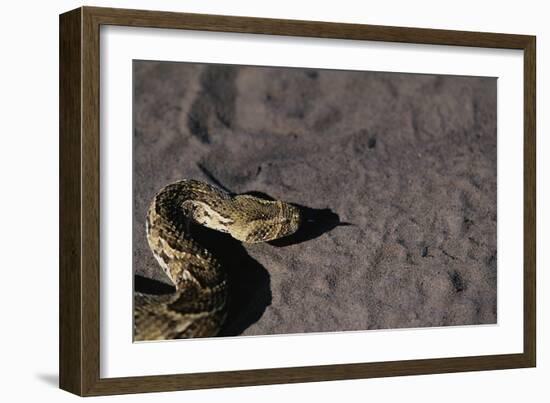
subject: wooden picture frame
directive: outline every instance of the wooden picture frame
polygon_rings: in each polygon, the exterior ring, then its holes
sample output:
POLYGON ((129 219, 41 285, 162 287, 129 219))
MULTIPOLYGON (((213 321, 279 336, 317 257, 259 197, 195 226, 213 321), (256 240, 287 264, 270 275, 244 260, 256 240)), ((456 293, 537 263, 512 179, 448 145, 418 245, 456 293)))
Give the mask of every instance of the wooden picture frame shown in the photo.
POLYGON ((60 15, 60 358, 60 388, 82 396, 163 391, 349 379, 532 367, 536 365, 536 301, 535 278, 536 230, 535 205, 536 201, 535 142, 536 81, 535 74, 536 46, 534 36, 349 24, 162 12, 83 7, 60 15), (442 45, 451 45, 524 50, 524 256, 524 298, 523 353, 496 355, 282 368, 118 378, 100 378, 99 253, 100 236, 99 225, 100 154, 99 141, 99 75, 100 29, 101 25, 110 25, 294 36, 442 45))

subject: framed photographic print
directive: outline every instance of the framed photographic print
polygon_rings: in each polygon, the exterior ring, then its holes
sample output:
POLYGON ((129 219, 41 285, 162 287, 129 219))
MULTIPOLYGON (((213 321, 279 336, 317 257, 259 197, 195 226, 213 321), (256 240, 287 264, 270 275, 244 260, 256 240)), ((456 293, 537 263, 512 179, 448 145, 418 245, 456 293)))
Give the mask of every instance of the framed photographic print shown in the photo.
POLYGON ((83 396, 529 367, 536 365, 535 284, 535 40, 533 36, 83 7, 60 15, 60 388, 83 396))

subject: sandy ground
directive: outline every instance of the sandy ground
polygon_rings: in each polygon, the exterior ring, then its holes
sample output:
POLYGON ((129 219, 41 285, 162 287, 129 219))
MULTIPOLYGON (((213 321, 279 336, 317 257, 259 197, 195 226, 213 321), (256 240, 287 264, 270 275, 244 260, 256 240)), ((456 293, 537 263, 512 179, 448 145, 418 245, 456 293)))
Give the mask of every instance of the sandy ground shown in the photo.
POLYGON ((290 242, 244 246, 221 235, 215 241, 231 267, 233 303, 228 322, 221 335, 250 335, 496 323, 496 257, 496 79, 488 78, 208 65, 134 61, 134 237, 133 258, 137 289, 163 290, 159 285, 144 278, 167 282, 147 246, 144 228, 145 212, 152 197, 165 184, 185 177, 218 182, 236 193, 255 191, 307 207, 318 224, 290 242), (337 225, 336 218, 352 225, 337 225))

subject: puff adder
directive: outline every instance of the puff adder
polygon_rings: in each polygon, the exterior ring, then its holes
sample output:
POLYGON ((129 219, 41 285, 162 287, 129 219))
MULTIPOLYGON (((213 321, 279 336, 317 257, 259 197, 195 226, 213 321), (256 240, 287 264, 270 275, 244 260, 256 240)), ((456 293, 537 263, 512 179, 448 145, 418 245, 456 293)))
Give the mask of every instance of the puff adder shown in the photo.
POLYGON ((295 233, 300 224, 300 214, 298 208, 288 203, 263 199, 249 195, 232 195, 198 180, 185 179, 166 186, 155 196, 148 210, 146 221, 146 233, 149 246, 159 265, 174 285, 175 292, 168 295, 150 295, 136 292, 134 298, 134 340, 157 340, 216 336, 225 320, 228 301, 228 279, 222 263, 203 245, 193 238, 191 223, 199 224, 212 229, 226 233, 243 242, 254 243, 269 241, 295 233))

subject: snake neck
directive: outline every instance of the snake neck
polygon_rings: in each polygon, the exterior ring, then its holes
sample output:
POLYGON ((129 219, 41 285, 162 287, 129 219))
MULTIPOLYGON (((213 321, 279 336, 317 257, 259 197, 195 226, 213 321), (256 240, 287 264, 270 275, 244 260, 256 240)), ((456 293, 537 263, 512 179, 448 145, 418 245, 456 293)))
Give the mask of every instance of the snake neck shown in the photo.
POLYGON ((210 228, 218 230, 223 232, 227 232, 228 214, 224 216, 223 214, 230 199, 229 195, 207 184, 193 180, 183 180, 169 185, 162 189, 155 198, 151 206, 149 216, 155 215, 163 220, 175 230, 179 232, 185 233, 191 220, 210 228), (217 226, 216 221, 221 222, 217 226))
POLYGON ((192 286, 201 289, 207 289, 214 290, 220 287, 225 287, 225 273, 219 269, 219 264, 211 252, 195 239, 190 231, 189 222, 193 217, 191 212, 187 211, 185 207, 190 201, 216 203, 218 199, 226 198, 228 196, 205 184, 190 180, 185 180, 168 185, 157 194, 150 206, 147 217, 146 224, 147 239, 150 247, 156 259, 177 289, 187 289, 192 286))

